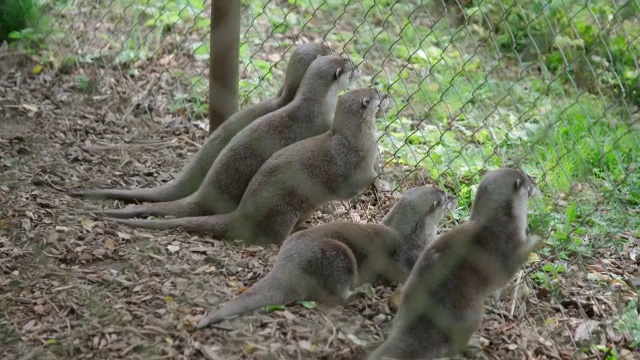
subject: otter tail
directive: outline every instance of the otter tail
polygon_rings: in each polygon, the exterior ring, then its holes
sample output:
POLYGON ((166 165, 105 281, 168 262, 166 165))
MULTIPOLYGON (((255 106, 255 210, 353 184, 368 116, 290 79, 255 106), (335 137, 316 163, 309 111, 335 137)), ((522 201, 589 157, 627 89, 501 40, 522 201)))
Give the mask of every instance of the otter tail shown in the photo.
POLYGON ((224 147, 228 144, 232 137, 246 125, 245 123, 240 123, 233 126, 228 125, 224 128, 220 128, 212 133, 190 161, 184 166, 176 178, 155 188, 122 189, 99 189, 70 191, 66 193, 71 196, 90 199, 106 199, 119 200, 129 202, 168 202, 184 198, 196 192, 206 176, 209 169, 224 147))
POLYGON ((232 226, 235 219, 235 213, 230 213, 226 214, 205 216, 188 217, 173 219, 151 220, 113 219, 115 222, 132 227, 139 228, 157 230, 176 229, 180 228, 188 232, 207 234, 212 236, 221 240, 229 239, 232 226))
POLYGON ((195 188, 187 186, 189 184, 184 184, 180 177, 169 182, 154 188, 122 189, 96 189, 84 190, 68 191, 67 194, 74 197, 99 200, 102 199, 108 199, 119 200, 127 202, 154 202, 171 201, 183 198, 189 195, 197 190, 197 185, 195 188))
POLYGON ((177 218, 192 217, 197 216, 212 215, 198 205, 191 195, 185 198, 174 201, 166 202, 150 203, 138 205, 132 205, 119 209, 104 209, 92 211, 98 214, 110 217, 123 219, 144 216, 173 216, 177 218))
POLYGON ((288 285, 285 278, 281 278, 274 274, 274 270, 268 274, 243 293, 229 301, 225 304, 205 317, 197 324, 197 328, 201 329, 211 324, 222 321, 229 318, 235 317, 247 312, 271 305, 285 305, 297 300, 299 296, 296 293, 293 286, 288 285))

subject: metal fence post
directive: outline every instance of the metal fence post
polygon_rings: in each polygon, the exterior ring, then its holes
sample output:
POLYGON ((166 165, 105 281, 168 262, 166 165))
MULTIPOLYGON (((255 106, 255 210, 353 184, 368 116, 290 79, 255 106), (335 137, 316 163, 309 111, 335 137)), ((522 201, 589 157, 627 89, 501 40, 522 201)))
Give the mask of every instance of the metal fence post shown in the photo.
POLYGON ((209 87, 209 131, 213 132, 223 121, 237 111, 238 107, 239 54, 240 12, 240 0, 229 1, 225 0, 212 0, 212 8, 210 36, 210 64, 209 87))

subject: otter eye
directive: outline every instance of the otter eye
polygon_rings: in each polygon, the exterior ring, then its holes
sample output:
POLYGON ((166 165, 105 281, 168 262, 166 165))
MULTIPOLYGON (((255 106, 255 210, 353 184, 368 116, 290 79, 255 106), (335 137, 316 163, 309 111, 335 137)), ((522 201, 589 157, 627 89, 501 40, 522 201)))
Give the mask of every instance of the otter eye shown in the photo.
POLYGON ((371 101, 370 98, 364 98, 362 102, 362 108, 364 109, 368 107, 371 101))
POLYGON ((340 68, 338 69, 337 69, 334 75, 334 79, 337 80, 341 75, 343 71, 343 70, 344 69, 340 68))

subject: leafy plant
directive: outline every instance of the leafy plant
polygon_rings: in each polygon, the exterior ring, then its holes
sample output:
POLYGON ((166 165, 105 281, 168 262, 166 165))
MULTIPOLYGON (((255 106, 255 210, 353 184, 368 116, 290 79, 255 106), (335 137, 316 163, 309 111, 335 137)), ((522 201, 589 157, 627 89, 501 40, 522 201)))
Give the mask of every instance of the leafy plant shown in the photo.
POLYGON ((137 0, 136 9, 149 17, 144 23, 145 27, 158 28, 164 31, 168 31, 175 25, 182 23, 195 26, 195 30, 208 30, 211 21, 205 16, 201 16, 205 9, 203 1, 193 0, 176 0, 172 1, 160 0, 137 0))
POLYGON ((466 11, 472 23, 479 25, 481 29, 491 29, 496 42, 506 54, 514 54, 523 61, 531 61, 541 56, 549 69, 567 81, 571 81, 595 94, 604 91, 615 97, 625 98, 635 104, 640 104, 640 86, 638 79, 640 72, 636 64, 640 51, 640 29, 635 25, 631 25, 634 17, 640 10, 640 4, 636 1, 629 1, 618 5, 613 2, 566 2, 559 0, 539 0, 522 3, 516 1, 478 0, 466 11))
POLYGON ((34 38, 35 29, 34 28, 38 23, 39 14, 36 1, 31 0, 0 0, 0 43, 7 40, 25 39, 29 40, 34 38))
POLYGON ((640 346, 640 304, 637 299, 635 299, 628 302, 626 306, 621 315, 615 320, 615 324, 616 328, 626 334, 631 335, 632 341, 628 346, 632 348, 636 348, 640 346))

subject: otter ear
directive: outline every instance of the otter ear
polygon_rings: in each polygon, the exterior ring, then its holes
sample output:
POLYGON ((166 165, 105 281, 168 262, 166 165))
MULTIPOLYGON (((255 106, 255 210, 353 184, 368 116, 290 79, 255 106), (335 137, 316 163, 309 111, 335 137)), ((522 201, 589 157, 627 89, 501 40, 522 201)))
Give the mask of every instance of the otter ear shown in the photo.
POLYGON ((370 105, 371 99, 367 97, 366 97, 364 98, 363 99, 362 104, 362 108, 364 109, 368 107, 370 105))
POLYGON ((519 177, 517 180, 516 178, 515 184, 515 188, 516 190, 520 188, 522 185, 522 181, 519 177))
POLYGON ((435 211, 441 203, 439 200, 437 200, 433 202, 431 207, 430 211, 435 211))
POLYGON ((338 68, 334 74, 334 78, 335 80, 339 79, 339 78, 341 75, 343 71, 342 67, 341 69, 340 67, 339 70, 338 68))

